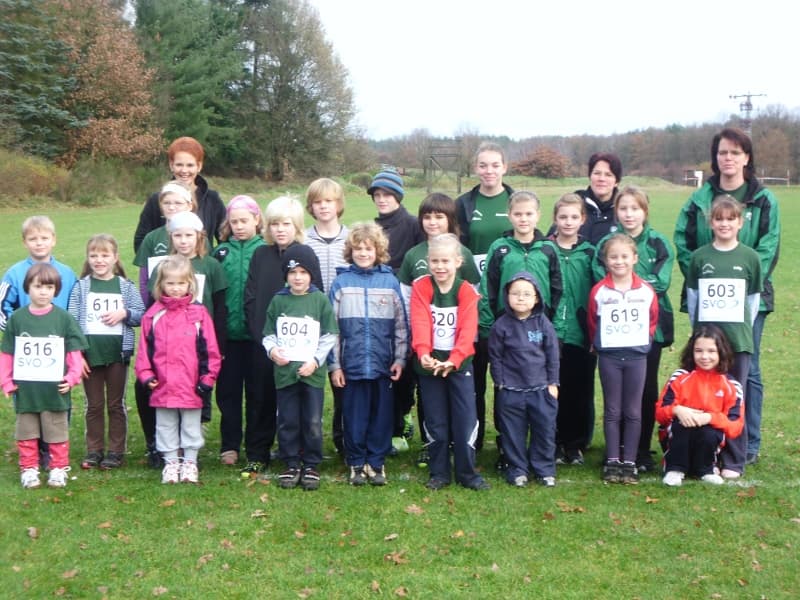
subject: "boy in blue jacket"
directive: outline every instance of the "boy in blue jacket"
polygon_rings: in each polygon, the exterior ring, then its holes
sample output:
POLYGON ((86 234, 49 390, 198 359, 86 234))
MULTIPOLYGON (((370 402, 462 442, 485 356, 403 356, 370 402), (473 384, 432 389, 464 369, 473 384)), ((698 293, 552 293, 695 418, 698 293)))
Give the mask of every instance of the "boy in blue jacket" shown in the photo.
POLYGON ((558 405, 559 365, 559 347, 556 332, 544 312, 544 305, 538 283, 528 272, 519 272, 512 277, 504 287, 506 312, 496 320, 491 329, 488 344, 491 374, 497 388, 496 411, 508 466, 505 472, 507 481, 515 487, 527 486, 529 473, 533 474, 542 485, 552 488, 555 484, 555 440, 558 405), (530 430, 530 442, 526 441, 530 430))

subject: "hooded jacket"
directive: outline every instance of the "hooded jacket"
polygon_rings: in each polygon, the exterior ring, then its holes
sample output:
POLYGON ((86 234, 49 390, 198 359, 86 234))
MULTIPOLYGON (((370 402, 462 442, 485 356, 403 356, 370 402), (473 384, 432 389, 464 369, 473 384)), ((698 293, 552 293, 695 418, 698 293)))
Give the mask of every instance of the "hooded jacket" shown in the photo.
POLYGON ((152 305, 142 319, 142 328, 139 349, 136 356, 135 369, 137 378, 145 385, 154 380, 158 380, 158 386, 151 391, 150 404, 154 408, 199 409, 203 407, 203 400, 196 389, 200 383, 210 391, 220 370, 221 359, 210 314, 202 304, 193 302, 190 295, 179 298, 163 297, 152 305))
POLYGON ((554 327, 544 313, 544 306, 538 282, 529 272, 519 272, 512 276, 503 288, 506 310, 491 327, 488 346, 491 376, 496 385, 502 388, 523 391, 539 389, 551 385, 559 385, 559 343, 554 327), (519 280, 528 281, 535 287, 537 299, 530 315, 524 319, 518 318, 508 306, 508 293, 512 283, 519 280))
MULTIPOLYGON (((743 210, 744 224, 738 235, 739 241, 757 252, 761 265, 763 287, 759 311, 770 312, 774 311, 774 290, 772 282, 772 274, 779 258, 780 233, 779 209, 776 197, 755 178, 751 177, 747 182, 747 188, 743 202, 743 210)), ((673 240, 677 250, 677 257, 680 269, 685 277, 688 272, 691 255, 695 250, 712 242, 713 236, 709 223, 711 203, 717 195, 727 193, 719 188, 719 176, 713 176, 698 190, 693 193, 681 210, 677 220, 673 240)), ((685 287, 681 299, 681 310, 686 313, 685 287)))
POLYGON ((214 249, 213 256, 219 261, 226 276, 228 285, 225 291, 225 298, 227 309, 226 323, 227 339, 234 341, 244 341, 252 339, 248 330, 244 312, 244 301, 245 289, 250 262, 256 249, 264 245, 264 240, 258 235, 248 240, 242 241, 231 239, 221 244, 214 249))

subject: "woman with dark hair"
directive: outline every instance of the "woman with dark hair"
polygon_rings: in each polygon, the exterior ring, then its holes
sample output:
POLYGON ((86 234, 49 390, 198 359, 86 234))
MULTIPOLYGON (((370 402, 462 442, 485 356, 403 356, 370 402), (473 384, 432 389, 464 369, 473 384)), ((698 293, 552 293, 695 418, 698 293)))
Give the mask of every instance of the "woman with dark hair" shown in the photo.
MULTIPOLYGON (((729 127, 714 136, 711 147, 712 175, 701 188, 693 193, 681 210, 675 227, 674 238, 679 266, 685 278, 688 271, 691 254, 700 247, 712 242, 712 233, 709 223, 709 218, 712 200, 719 194, 728 194, 741 203, 744 220, 738 238, 741 243, 755 250, 760 260, 763 285, 758 314, 753 325, 753 340, 754 348, 745 389, 745 412, 747 443, 746 463, 751 464, 758 460, 761 439, 760 428, 763 398, 763 387, 760 368, 760 344, 766 317, 774 308, 773 272, 779 258, 780 224, 777 198, 755 178, 754 154, 751 140, 743 130, 729 127)), ((681 310, 686 312, 685 285, 681 300, 681 310)))
POLYGON ((595 246, 604 237, 609 234, 614 223, 614 202, 618 192, 618 185, 623 175, 621 161, 617 155, 609 152, 598 152, 591 156, 588 163, 588 173, 590 184, 585 190, 576 190, 583 200, 586 211, 586 219, 578 234, 595 246))
MULTIPOLYGON (((226 218, 226 208, 219 195, 216 191, 209 189, 207 181, 199 174, 203 167, 204 149, 198 141, 190 137, 180 137, 172 142, 167 151, 170 170, 174 179, 189 188, 195 196, 197 207, 197 213, 204 225, 208 240, 219 240, 219 230, 226 218)), ((158 202, 158 193, 153 193, 147 200, 143 208, 134 237, 134 251, 136 252, 147 233, 163 225, 164 221, 158 202)))

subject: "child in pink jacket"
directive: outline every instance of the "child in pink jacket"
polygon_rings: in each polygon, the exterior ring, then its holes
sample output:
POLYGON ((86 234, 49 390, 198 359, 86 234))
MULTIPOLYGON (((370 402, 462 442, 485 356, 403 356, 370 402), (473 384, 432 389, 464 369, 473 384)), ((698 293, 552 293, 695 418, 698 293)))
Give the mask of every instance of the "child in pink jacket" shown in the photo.
POLYGON ((156 447, 164 455, 165 465, 162 472, 162 483, 198 482, 197 454, 204 442, 201 420, 203 397, 209 397, 222 364, 212 320, 206 308, 194 299, 197 286, 191 263, 184 256, 174 255, 160 263, 153 291, 155 302, 142 318, 141 338, 135 365, 137 379, 151 390, 150 405, 156 409, 156 447), (182 462, 178 451, 182 449, 182 462))

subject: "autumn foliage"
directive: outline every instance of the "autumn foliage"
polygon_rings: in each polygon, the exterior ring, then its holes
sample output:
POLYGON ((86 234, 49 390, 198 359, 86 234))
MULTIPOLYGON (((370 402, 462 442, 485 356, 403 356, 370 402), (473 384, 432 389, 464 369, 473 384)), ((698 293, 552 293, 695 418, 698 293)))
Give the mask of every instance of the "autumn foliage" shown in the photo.
POLYGON ((154 126, 150 88, 153 75, 145 66, 144 58, 136 43, 134 32, 104 0, 47 0, 48 6, 58 14, 70 14, 71 18, 58 20, 57 35, 70 49, 69 61, 75 68, 76 89, 69 93, 65 100, 65 107, 85 120, 86 126, 71 131, 68 137, 68 148, 60 160, 67 166, 73 165, 80 156, 122 158, 140 162, 156 158, 164 149, 161 130, 154 126))
POLYGON ((527 154, 523 159, 511 163, 510 167, 513 174, 551 179, 563 178, 569 174, 570 164, 570 160, 558 152, 546 146, 540 146, 527 154))

